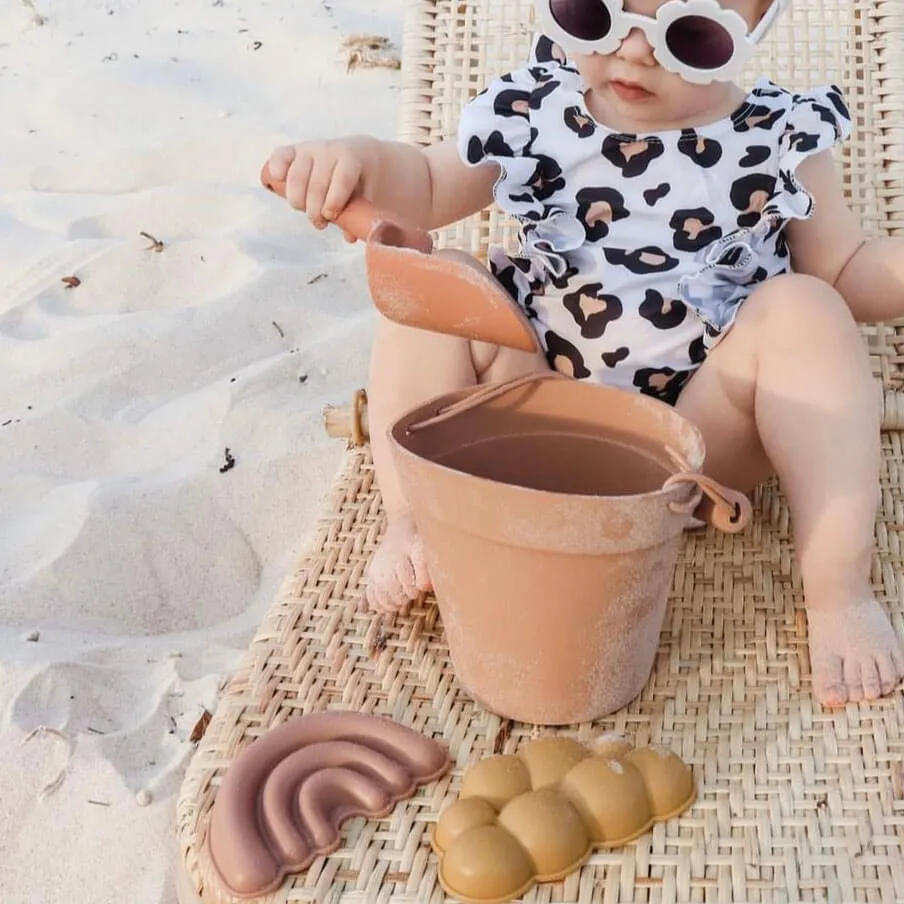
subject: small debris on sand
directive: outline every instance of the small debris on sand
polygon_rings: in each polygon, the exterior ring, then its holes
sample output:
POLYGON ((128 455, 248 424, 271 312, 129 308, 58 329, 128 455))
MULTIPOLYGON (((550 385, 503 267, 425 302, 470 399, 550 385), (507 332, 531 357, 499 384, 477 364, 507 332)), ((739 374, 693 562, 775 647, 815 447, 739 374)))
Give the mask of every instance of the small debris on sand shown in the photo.
POLYGON ((493 753, 498 755, 503 753, 507 742, 511 736, 513 726, 513 722, 508 719, 503 719, 502 723, 494 738, 493 747, 493 753))
POLYGON ((225 447, 224 453, 225 463, 219 468, 219 472, 222 474, 227 472, 235 466, 236 462, 229 447, 225 447))
POLYGON ((146 249, 158 253, 162 252, 164 248, 164 242, 156 238, 152 235, 142 230, 139 235, 149 240, 152 244, 146 249))
POLYGON ((195 724, 190 735, 190 742, 194 744, 198 743, 203 737, 210 723, 212 717, 210 712, 206 709, 204 709, 201 716, 195 724))
POLYGON ((401 66, 401 59, 398 51, 387 37, 367 34, 358 34, 350 36, 343 41, 342 45, 345 55, 347 72, 357 68, 385 68, 398 70, 401 66))

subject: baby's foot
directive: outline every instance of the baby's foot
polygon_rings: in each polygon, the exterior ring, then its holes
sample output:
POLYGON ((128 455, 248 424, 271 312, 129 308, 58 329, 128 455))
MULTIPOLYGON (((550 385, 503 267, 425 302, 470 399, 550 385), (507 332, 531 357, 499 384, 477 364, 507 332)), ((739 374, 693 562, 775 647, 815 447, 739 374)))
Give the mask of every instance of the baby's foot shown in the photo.
POLYGON ((422 542, 414 521, 409 514, 394 516, 388 523, 385 534, 376 550, 366 573, 366 600, 372 610, 387 613, 394 612, 402 609, 421 592, 426 592, 432 589, 422 542))
POLYGON ((849 701, 872 700, 891 692, 904 675, 904 654, 889 620, 879 603, 873 598, 851 605, 807 610, 809 645, 814 697, 825 706, 841 706, 849 701))

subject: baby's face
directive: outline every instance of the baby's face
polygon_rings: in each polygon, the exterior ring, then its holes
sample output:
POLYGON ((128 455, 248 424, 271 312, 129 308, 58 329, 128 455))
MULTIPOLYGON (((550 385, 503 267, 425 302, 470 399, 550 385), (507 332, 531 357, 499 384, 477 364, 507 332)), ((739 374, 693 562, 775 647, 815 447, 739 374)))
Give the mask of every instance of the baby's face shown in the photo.
MULTIPOLYGON (((659 65, 643 31, 637 27, 629 33, 615 51, 606 55, 573 53, 568 56, 581 74, 588 89, 591 113, 606 113, 607 124, 628 130, 628 125, 650 129, 675 127, 690 122, 705 122, 712 111, 719 111, 737 89, 730 83, 716 82, 706 85, 693 84, 659 65)), ((771 0, 720 0, 720 5, 741 15, 751 31, 769 6, 771 0)), ((624 8, 629 12, 652 17, 666 0, 625 0, 624 8)))

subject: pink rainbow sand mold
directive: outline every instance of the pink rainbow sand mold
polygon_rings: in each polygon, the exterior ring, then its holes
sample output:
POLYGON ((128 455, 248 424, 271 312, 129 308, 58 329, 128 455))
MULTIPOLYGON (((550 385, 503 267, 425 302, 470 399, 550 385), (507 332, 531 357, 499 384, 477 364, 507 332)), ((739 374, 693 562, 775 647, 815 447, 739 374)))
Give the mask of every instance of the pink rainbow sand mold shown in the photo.
POLYGON ((400 801, 413 795, 418 788, 444 775, 452 764, 444 746, 388 719, 350 712, 332 712, 305 716, 271 729, 242 752, 227 773, 215 799, 207 842, 210 862, 225 891, 237 898, 259 897, 277 888, 287 874, 305 870, 317 856, 330 853, 340 846, 339 828, 352 816, 382 818, 400 801))
POLYGON ((550 737, 529 742, 515 755, 493 756, 479 761, 465 773, 459 799, 443 811, 433 833, 432 846, 440 858, 439 882, 450 895, 468 904, 501 904, 525 894, 537 882, 559 880, 583 864, 595 849, 621 846, 645 833, 653 823, 677 816, 694 802, 696 791, 691 771, 675 754, 659 746, 635 748, 624 740, 603 740, 591 749, 565 737, 550 737))

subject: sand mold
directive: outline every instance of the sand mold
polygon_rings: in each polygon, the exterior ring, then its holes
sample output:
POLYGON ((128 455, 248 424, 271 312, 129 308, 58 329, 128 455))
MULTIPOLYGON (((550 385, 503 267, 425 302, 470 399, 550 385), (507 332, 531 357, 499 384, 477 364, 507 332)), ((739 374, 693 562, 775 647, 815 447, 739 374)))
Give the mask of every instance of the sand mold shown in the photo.
POLYGON ((440 814, 431 842, 441 861, 439 877, 445 891, 468 904, 500 904, 524 893, 537 882, 558 880, 580 866, 595 849, 618 847, 642 835, 654 823, 680 814, 695 800, 696 792, 691 771, 674 753, 657 746, 635 748, 623 740, 608 740, 591 748, 565 737, 547 737, 527 743, 517 754, 493 756, 479 761, 465 773, 459 799, 440 814))

